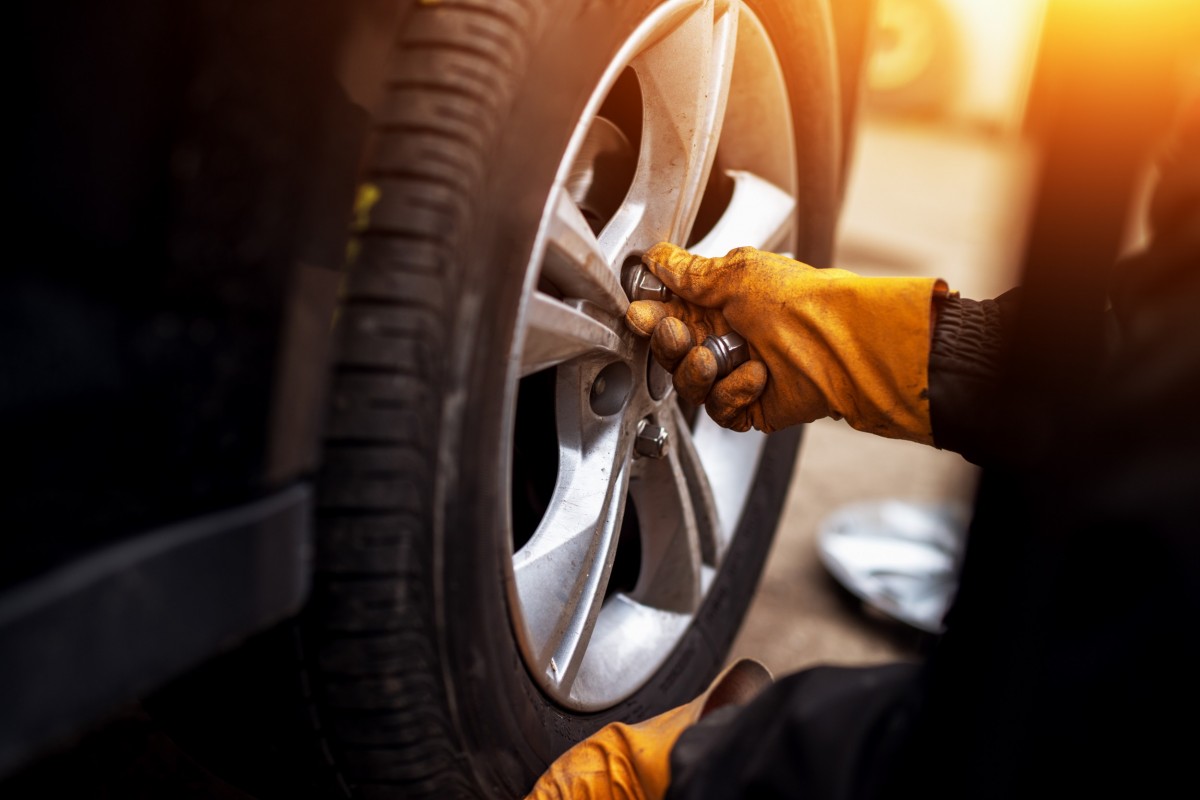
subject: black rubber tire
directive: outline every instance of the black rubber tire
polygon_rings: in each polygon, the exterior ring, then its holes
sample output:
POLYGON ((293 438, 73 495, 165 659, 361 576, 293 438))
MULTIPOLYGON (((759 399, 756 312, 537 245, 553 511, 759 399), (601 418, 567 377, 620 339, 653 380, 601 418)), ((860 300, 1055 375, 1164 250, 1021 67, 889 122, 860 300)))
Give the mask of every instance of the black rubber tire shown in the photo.
MULTIPOLYGON (((504 355, 511 344, 524 271, 550 184, 582 107, 619 44, 657 3, 653 0, 552 9, 549 0, 447 0, 415 9, 402 33, 369 178, 381 191, 346 285, 320 504, 318 571, 304 636, 313 694, 328 752, 345 785, 364 797, 515 796, 564 748, 610 720, 643 717, 694 696, 719 669, 753 593, 780 513, 799 439, 798 431, 771 438, 735 545, 693 626, 659 673, 633 697, 604 713, 581 715, 562 710, 542 695, 525 671, 506 612, 504 535, 489 454, 501 452, 504 355)), ((821 2, 750 2, 779 42, 793 99, 801 172, 799 257, 817 265, 829 262, 836 215, 840 157, 839 109, 827 7, 821 2)))

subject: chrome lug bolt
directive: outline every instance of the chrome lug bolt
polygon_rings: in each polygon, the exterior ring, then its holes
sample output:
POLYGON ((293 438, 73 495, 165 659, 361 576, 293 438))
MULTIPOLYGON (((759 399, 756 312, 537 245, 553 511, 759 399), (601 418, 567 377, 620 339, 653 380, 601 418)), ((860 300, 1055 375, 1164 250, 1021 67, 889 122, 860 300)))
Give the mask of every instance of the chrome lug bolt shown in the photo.
POLYGON ((635 454, 641 456, 659 459, 666 455, 669 441, 669 432, 663 427, 652 423, 644 419, 639 422, 637 434, 634 445, 635 454))
POLYGON ((670 299, 671 293, 664 284, 639 261, 627 265, 623 276, 622 285, 627 295, 631 301, 644 300, 653 300, 664 302, 670 299))
POLYGON ((748 345, 745 339, 736 333, 730 333, 723 336, 708 336, 702 345, 713 354, 716 360, 718 377, 724 377, 735 368, 749 359, 748 345))

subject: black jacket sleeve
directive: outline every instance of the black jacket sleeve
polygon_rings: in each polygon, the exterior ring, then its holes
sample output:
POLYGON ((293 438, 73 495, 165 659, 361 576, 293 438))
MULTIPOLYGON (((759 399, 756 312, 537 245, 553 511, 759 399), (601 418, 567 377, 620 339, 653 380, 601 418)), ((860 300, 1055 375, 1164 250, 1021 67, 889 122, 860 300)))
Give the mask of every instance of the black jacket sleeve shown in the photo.
POLYGON ((1003 406, 998 388, 1007 351, 1007 336, 1017 312, 1020 289, 1015 289, 993 300, 978 301, 957 297, 949 297, 938 301, 938 312, 931 345, 929 368, 930 413, 935 446, 955 451, 974 463, 981 464, 1005 457, 1005 451, 1014 446, 1011 438, 999 433, 1004 427, 996 423, 1010 411, 1003 406))
POLYGON ((677 800, 701 798, 835 798, 845 800, 874 797, 892 773, 888 766, 899 756, 914 713, 914 688, 920 677, 919 665, 899 663, 867 668, 818 667, 784 677, 743 709, 727 705, 684 732, 671 754, 672 783, 667 797, 677 800))

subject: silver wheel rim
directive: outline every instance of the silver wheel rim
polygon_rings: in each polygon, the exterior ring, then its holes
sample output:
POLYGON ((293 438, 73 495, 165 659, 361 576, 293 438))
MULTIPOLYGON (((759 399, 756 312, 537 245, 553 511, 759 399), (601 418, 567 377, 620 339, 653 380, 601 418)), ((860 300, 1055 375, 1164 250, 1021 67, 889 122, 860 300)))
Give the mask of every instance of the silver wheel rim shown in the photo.
MULTIPOLYGON (((743 244, 780 251, 794 250, 797 181, 790 111, 782 68, 760 20, 737 0, 669 0, 649 15, 627 40, 605 72, 576 127, 547 202, 528 269, 509 366, 504 412, 511 434, 520 380, 551 369, 555 428, 558 469, 545 511, 526 541, 516 541, 508 578, 510 616, 527 669, 554 702, 581 712, 611 707, 633 694, 660 668, 693 620, 730 547, 748 499, 766 437, 755 432, 737 434, 718 427, 703 413, 685 413, 670 388, 669 376, 649 361, 647 344, 626 330, 622 318, 629 303, 619 282, 622 265, 659 241, 689 242, 693 252, 716 256, 743 244), (578 175, 580 156, 613 139, 599 111, 620 75, 635 73, 642 103, 640 140, 628 189, 616 210, 593 228, 568 188, 578 175), (623 526, 636 521, 639 568, 635 584, 613 592, 610 581, 623 526), (714 163, 733 189, 698 241, 690 239, 714 163)), ((501 458, 504 498, 512 497, 512 452, 501 458)), ((509 509, 509 541, 515 541, 509 509)))

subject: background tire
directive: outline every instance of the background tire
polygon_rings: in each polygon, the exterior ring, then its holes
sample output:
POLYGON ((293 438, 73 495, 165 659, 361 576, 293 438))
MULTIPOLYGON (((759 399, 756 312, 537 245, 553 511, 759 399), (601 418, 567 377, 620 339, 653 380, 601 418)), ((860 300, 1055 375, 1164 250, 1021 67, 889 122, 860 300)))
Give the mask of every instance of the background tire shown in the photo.
POLYGON ((870 109, 896 115, 935 117, 946 113, 958 88, 962 70, 961 37, 951 13, 942 0, 881 0, 879 4, 873 51, 867 65, 866 80, 866 101, 870 109))

